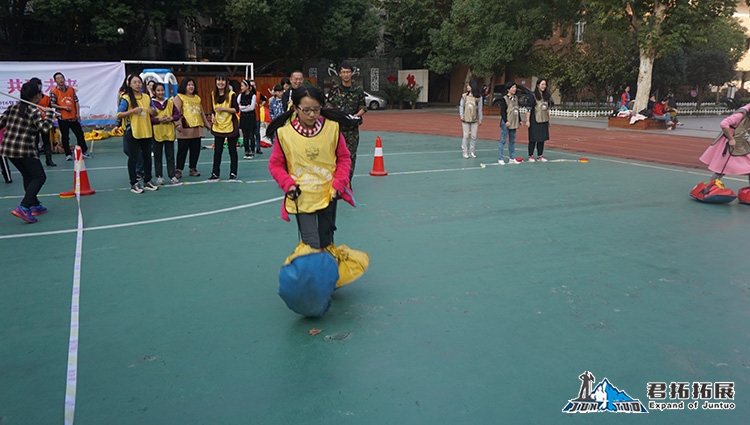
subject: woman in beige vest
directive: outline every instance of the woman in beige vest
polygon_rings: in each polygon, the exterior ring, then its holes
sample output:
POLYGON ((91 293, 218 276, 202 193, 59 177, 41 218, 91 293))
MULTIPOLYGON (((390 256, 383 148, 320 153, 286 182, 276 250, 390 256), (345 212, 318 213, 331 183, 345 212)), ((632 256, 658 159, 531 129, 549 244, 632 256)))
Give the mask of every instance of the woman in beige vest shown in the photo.
POLYGON ((528 162, 547 162, 547 159, 543 156, 544 146, 544 142, 549 139, 549 119, 550 97, 547 79, 541 78, 537 81, 532 103, 526 107, 530 108, 526 115, 526 124, 529 128, 528 133, 529 144, 528 145, 528 162), (537 152, 536 160, 534 157, 534 153, 535 147, 537 152))
POLYGON ((463 158, 476 158, 475 149, 478 127, 482 122, 483 118, 482 109, 482 99, 479 93, 476 82, 472 80, 466 87, 467 92, 463 94, 460 101, 459 112, 463 132, 462 147, 463 158), (467 151, 467 142, 470 136, 471 142, 467 151))
POLYGON ((517 86, 515 82, 510 81, 505 84, 506 94, 500 100, 500 105, 501 119, 500 123, 501 131, 501 136, 498 148, 498 165, 505 165, 503 158, 504 147, 507 139, 509 146, 508 148, 509 154, 508 164, 519 164, 515 157, 515 148, 516 130, 524 123, 521 119, 520 110, 516 94, 517 86))

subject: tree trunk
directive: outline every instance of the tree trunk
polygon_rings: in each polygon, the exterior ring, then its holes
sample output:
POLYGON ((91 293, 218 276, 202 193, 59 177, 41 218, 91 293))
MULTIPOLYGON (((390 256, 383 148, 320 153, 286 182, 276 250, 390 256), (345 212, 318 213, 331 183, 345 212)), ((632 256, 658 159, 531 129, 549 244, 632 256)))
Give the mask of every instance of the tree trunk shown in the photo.
MULTIPOLYGON (((468 67, 467 73, 465 78, 464 87, 464 88, 468 85, 470 80, 471 80, 473 75, 472 71, 470 67, 468 67)), ((463 93, 463 90, 462 91, 463 93)))
POLYGON ((655 49, 651 48, 647 49, 640 47, 640 58, 639 73, 637 83, 637 90, 635 99, 634 110, 636 112, 640 111, 646 108, 649 100, 652 83, 652 75, 655 56, 655 49))

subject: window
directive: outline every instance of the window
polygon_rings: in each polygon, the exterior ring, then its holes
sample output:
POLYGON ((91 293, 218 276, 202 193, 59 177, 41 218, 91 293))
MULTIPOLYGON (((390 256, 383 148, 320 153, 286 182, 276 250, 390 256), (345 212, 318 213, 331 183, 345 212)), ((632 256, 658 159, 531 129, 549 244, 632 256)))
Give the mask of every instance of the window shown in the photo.
POLYGON ((585 21, 578 21, 576 24, 576 42, 578 43, 583 42, 583 34, 585 29, 585 25, 586 25, 585 21))

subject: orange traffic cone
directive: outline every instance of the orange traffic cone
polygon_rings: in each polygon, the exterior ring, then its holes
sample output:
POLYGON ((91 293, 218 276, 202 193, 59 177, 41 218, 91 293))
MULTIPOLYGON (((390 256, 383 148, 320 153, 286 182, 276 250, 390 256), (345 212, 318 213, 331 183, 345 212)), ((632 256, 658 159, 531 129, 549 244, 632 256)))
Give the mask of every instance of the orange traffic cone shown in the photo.
MULTIPOLYGON (((80 146, 75 146, 75 161, 79 164, 80 186, 80 195, 83 196, 95 194, 95 190, 91 189, 89 180, 86 169, 84 160, 82 157, 82 151, 80 146)), ((72 198, 76 196, 75 189, 75 172, 74 175, 74 189, 70 191, 66 192, 61 192, 59 196, 62 198, 72 198)))
POLYGON ((376 144, 374 156, 373 169, 369 174, 372 176, 387 176, 388 174, 384 169, 383 153, 382 148, 382 142, 380 136, 377 136, 376 140, 376 144))

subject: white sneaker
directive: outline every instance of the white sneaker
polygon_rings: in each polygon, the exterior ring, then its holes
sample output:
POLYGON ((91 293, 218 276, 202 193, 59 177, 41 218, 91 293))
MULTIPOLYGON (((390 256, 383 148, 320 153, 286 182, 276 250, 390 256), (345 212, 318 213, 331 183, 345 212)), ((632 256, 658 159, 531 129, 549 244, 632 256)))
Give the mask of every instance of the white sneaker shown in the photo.
POLYGON ((155 185, 150 181, 143 184, 143 190, 154 191, 158 190, 158 186, 155 185))
POLYGON ((464 159, 468 159, 469 157, 470 156, 466 153, 462 153, 464 154, 462 155, 464 159))
POLYGON ((498 165, 503 166, 505 165, 505 163, 503 159, 499 159, 498 161, 498 165))
POLYGON ((469 155, 471 158, 476 158, 476 156, 474 152, 470 152, 469 155))
POLYGON ((139 183, 136 182, 135 184, 131 185, 131 192, 137 194, 139 194, 143 193, 143 189, 140 187, 139 183))
POLYGON ((181 183, 179 181, 176 177, 172 177, 170 181, 170 183, 173 185, 177 185, 181 183))
POLYGON ((519 164, 518 160, 514 158, 509 158, 508 163, 511 164, 519 164))
POLYGON ((535 158, 533 157, 535 156, 529 156, 527 160, 529 162, 536 162, 535 158))
POLYGON ((539 156, 537 160, 541 162, 548 162, 548 160, 542 155, 543 156, 539 156))
POLYGON ((73 159, 72 155, 66 155, 66 161, 72 161, 73 159))
POLYGON ((161 177, 157 177, 157 185, 164 185, 164 179, 161 177))

